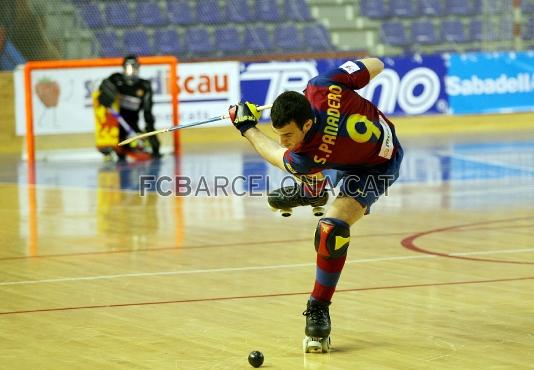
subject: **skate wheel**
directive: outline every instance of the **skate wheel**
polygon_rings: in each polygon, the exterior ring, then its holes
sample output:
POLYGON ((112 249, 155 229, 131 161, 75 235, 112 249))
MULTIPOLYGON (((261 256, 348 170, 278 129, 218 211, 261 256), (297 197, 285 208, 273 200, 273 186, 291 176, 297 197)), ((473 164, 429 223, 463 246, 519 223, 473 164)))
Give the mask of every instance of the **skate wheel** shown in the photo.
POLYGON ((322 345, 320 339, 318 338, 305 337, 303 341, 303 349, 304 353, 317 352, 324 352, 322 348, 322 345))
POLYGON ((312 210, 314 216, 320 217, 324 216, 325 212, 325 208, 321 206, 317 206, 319 207, 314 207, 312 210))
POLYGON ((290 208, 286 209, 280 209, 280 214, 281 212, 282 217, 290 217, 292 214, 292 209, 290 208))

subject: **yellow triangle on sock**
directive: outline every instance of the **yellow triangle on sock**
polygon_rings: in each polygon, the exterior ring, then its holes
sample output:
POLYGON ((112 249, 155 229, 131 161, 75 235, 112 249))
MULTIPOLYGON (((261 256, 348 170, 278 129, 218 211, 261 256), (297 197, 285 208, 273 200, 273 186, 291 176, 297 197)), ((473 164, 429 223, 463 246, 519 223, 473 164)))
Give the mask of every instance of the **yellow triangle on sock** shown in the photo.
POLYGON ((343 247, 347 244, 349 243, 350 237, 348 237, 336 236, 334 250, 337 250, 343 247))

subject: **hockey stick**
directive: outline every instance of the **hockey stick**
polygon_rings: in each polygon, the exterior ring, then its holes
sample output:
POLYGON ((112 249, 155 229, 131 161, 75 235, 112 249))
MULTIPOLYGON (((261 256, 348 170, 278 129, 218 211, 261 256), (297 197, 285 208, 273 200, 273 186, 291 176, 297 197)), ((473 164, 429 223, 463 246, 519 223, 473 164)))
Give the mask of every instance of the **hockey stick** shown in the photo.
POLYGON ((126 132, 128 137, 132 137, 136 135, 138 135, 137 134, 118 112, 114 110, 114 109, 110 107, 111 108, 107 108, 114 118, 116 118, 120 125, 126 132))
MULTIPOLYGON (((118 144, 120 146, 128 144, 136 140, 163 133, 175 131, 181 129, 202 125, 209 123, 226 119, 230 117, 229 114, 213 117, 205 120, 177 126, 173 126, 162 129, 149 132, 145 133, 135 136, 129 138, 123 141, 118 144)), ((260 112, 267 109, 271 109, 272 105, 265 105, 263 106, 258 106, 257 109, 260 112)))

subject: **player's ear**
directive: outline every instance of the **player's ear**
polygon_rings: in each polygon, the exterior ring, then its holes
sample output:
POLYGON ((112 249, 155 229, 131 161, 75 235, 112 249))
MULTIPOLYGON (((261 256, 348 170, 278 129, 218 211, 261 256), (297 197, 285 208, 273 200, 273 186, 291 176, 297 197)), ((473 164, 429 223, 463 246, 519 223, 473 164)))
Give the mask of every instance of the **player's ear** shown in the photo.
POLYGON ((307 133, 310 129, 312 127, 313 121, 310 119, 308 119, 304 124, 302 130, 305 133, 307 133))

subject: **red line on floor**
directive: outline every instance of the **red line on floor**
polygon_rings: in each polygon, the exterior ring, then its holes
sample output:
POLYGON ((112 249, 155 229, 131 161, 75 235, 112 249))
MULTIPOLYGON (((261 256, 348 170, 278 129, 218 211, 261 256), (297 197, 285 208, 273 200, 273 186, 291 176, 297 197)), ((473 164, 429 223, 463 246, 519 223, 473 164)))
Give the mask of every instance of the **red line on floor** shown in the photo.
MULTIPOLYGON (((68 311, 87 309, 112 308, 129 307, 153 305, 174 304, 208 302, 234 300, 247 299, 281 297, 286 296, 309 295, 309 292, 291 292, 289 293, 276 293, 260 295, 235 296, 223 297, 216 297, 195 299, 164 301, 128 303, 120 304, 97 305, 70 307, 45 308, 41 309, 14 311, 0 312, 0 316, 3 315, 26 314, 51 312, 68 311)), ((428 283, 403 285, 389 286, 369 287, 346 289, 340 289, 336 290, 336 294, 346 292, 366 291, 410 288, 431 287, 489 283, 534 280, 534 276, 529 276, 525 277, 506 278, 496 279, 448 282, 428 283)))
POLYGON ((522 217, 520 218, 514 218, 490 221, 485 221, 473 223, 440 228, 430 230, 417 233, 409 236, 401 240, 401 245, 407 249, 420 253, 450 258, 473 261, 510 264, 525 264, 529 265, 534 264, 534 262, 493 259, 462 256, 457 256, 441 252, 434 251, 420 247, 415 244, 416 240, 423 236, 444 232, 457 231, 457 230, 472 226, 489 225, 499 223, 515 221, 521 220, 532 219, 532 217, 522 217))

